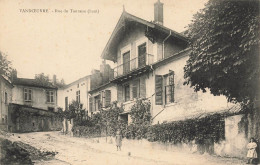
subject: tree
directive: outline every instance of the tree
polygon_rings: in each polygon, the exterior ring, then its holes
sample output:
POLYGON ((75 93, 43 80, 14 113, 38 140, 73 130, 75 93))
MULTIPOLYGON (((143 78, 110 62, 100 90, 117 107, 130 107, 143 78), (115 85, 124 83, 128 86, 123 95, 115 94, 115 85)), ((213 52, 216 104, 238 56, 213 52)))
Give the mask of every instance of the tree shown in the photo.
POLYGON ((49 76, 44 74, 45 73, 41 73, 39 74, 35 74, 35 80, 42 84, 43 85, 49 85, 50 83, 50 81, 49 76))
POLYGON ((0 51, 0 75, 4 75, 9 77, 12 71, 11 64, 11 62, 7 59, 7 55, 0 51))
POLYGON ((260 18, 259 13, 259 0, 253 0, 238 1, 232 0, 209 0, 204 9, 203 9, 195 15, 192 24, 189 25, 188 34, 190 41, 191 52, 184 70, 185 73, 184 78, 186 79, 184 84, 190 85, 196 91, 202 90, 204 93, 208 88, 213 95, 225 95, 230 102, 238 102, 242 105, 251 105, 256 98, 259 92, 259 73, 260 69, 259 64, 259 42, 260 44, 259 23, 260 18))

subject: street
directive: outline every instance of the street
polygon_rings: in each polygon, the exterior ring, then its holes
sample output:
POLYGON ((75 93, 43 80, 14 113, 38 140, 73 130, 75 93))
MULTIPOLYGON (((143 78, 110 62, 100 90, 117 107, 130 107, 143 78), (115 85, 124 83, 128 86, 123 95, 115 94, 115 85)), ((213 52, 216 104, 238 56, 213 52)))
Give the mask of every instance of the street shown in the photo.
POLYGON ((157 150, 150 148, 143 148, 127 144, 123 141, 122 151, 116 151, 115 144, 106 143, 104 140, 80 138, 76 137, 72 137, 68 135, 64 135, 59 132, 35 132, 33 133, 13 134, 15 135, 8 138, 13 141, 21 141, 39 149, 43 151, 51 151, 58 152, 54 159, 46 161, 47 160, 38 160, 34 163, 37 165, 50 164, 71 164, 75 165, 79 164, 94 165, 103 165, 110 164, 115 165, 119 164, 130 165, 136 164, 137 165, 166 165, 171 164, 175 165, 188 164, 245 164, 243 160, 228 158, 223 158, 214 156, 206 155, 192 154, 181 151, 172 152, 172 151, 157 150))

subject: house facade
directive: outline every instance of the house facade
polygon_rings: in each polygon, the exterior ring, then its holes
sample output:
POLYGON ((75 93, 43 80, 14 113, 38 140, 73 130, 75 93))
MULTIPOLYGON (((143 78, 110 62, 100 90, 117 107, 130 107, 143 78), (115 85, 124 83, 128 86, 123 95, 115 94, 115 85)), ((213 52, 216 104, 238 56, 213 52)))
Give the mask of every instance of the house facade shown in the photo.
POLYGON ((135 103, 136 99, 146 98, 150 98, 154 95, 151 91, 153 84, 148 84, 153 78, 153 74, 154 70, 153 65, 159 61, 162 61, 166 58, 186 48, 188 43, 185 36, 163 26, 163 4, 159 1, 154 4, 155 13, 154 14, 154 22, 149 22, 147 21, 132 15, 123 10, 123 12, 102 54, 102 59, 113 61, 115 64, 113 77, 110 81, 111 83, 116 84, 117 96, 117 102, 123 105, 125 112, 120 116, 129 123, 130 119, 129 113, 132 105, 135 103))
POLYGON ((91 115, 99 112, 101 109, 106 110, 113 102, 117 101, 117 87, 115 83, 111 83, 112 78, 113 80, 114 74, 113 70, 109 64, 106 64, 106 63, 105 59, 100 66, 100 70, 92 70, 91 77, 91 82, 89 94, 89 107, 91 115))
POLYGON ((66 110, 69 108, 69 104, 73 102, 71 101, 76 101, 82 104, 82 108, 85 109, 86 113, 87 116, 88 112, 89 109, 88 106, 89 97, 88 93, 90 89, 90 75, 83 77, 73 82, 58 90, 58 96, 59 94, 58 102, 58 106, 66 110))
POLYGON ((0 120, 1 118, 0 125, 0 130, 8 130, 8 107, 9 105, 12 101, 12 90, 13 86, 9 80, 8 82, 8 79, 2 76, 0 76, 0 109, 0 120))
POLYGON ((44 83, 39 81, 35 79, 19 78, 15 77, 12 82, 13 87, 12 90, 12 99, 8 106, 8 130, 11 132, 28 132, 41 131, 45 131, 62 130, 62 123, 60 118, 56 115, 57 109, 57 88, 54 84, 50 83, 44 83))
POLYGON ((241 112, 241 107, 233 103, 229 103, 225 96, 213 96, 208 89, 206 92, 194 92, 193 88, 184 84, 184 67, 189 57, 190 50, 188 47, 188 39, 183 35, 163 26, 163 4, 159 1, 154 4, 154 22, 149 22, 125 12, 124 10, 115 28, 102 53, 102 58, 106 60, 113 61, 115 65, 113 69, 113 76, 103 89, 111 85, 116 92, 117 102, 123 105, 124 111, 120 117, 130 124, 131 121, 129 113, 132 106, 138 99, 149 99, 151 103, 152 124, 164 123, 176 121, 184 121, 188 119, 192 119, 199 118, 215 114, 224 114, 225 140, 217 144, 213 144, 215 148, 215 153, 242 157, 246 151, 246 146, 249 136, 254 135, 249 133, 246 123, 252 124, 249 117, 241 112))
POLYGON ((15 78, 13 82, 14 87, 12 90, 13 96, 12 103, 21 105, 25 105, 31 107, 37 108, 50 111, 54 111, 57 107, 57 87, 50 83, 46 83, 44 84, 34 79, 19 78, 15 78))

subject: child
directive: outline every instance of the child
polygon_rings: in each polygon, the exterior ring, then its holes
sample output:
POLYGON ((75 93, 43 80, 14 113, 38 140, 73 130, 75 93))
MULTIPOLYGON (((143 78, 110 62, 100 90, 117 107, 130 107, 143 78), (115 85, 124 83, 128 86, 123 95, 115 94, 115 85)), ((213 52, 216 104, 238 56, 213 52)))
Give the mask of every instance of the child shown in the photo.
POLYGON ((252 163, 253 159, 256 159, 257 157, 257 151, 256 153, 257 144, 255 142, 254 138, 250 138, 250 141, 248 145, 247 146, 248 150, 247 155, 248 160, 247 164, 248 164, 252 163))
POLYGON ((118 148, 121 152, 122 139, 122 135, 121 137, 120 131, 117 131, 117 134, 115 138, 117 149, 118 152, 118 148))

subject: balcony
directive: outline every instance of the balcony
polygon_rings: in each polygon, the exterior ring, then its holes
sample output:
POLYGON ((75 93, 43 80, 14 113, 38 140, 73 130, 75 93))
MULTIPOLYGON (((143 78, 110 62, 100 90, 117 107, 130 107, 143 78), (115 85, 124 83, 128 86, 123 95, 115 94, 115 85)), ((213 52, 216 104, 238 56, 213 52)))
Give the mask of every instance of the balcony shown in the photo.
POLYGON ((137 74, 140 70, 142 72, 147 70, 147 66, 153 64, 154 60, 154 55, 148 54, 147 54, 137 57, 134 58, 121 64, 114 68, 114 79, 118 79, 117 78, 126 76, 130 74, 131 73, 137 74))

